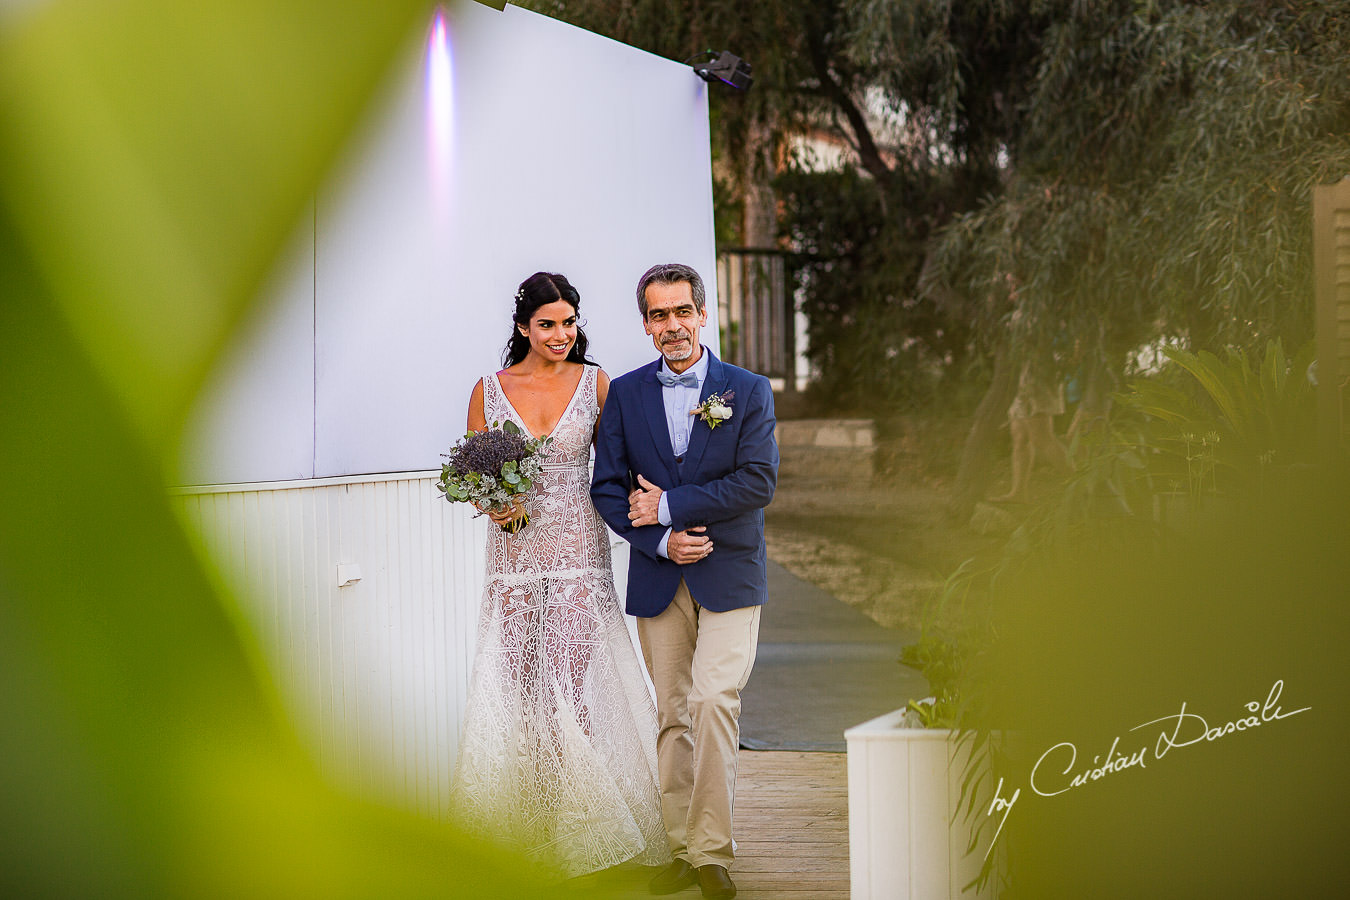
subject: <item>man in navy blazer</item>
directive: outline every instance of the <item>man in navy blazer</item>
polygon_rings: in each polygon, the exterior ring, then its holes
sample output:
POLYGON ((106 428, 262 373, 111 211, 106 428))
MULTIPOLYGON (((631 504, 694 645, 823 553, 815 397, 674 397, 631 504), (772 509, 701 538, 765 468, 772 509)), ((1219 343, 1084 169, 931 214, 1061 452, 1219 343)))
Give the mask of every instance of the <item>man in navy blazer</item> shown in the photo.
POLYGON ((662 357, 612 381, 598 427, 592 499, 608 525, 631 544, 626 608, 636 618, 644 659, 656 689, 659 726, 657 749, 663 816, 675 861, 651 881, 652 893, 673 893, 698 881, 705 897, 733 897, 736 891, 728 873, 733 857, 731 818, 739 736, 740 693, 754 664, 761 606, 768 597, 762 509, 773 499, 779 460, 771 388, 764 377, 718 360, 700 341, 700 330, 707 320, 704 284, 692 267, 672 263, 653 267, 638 281, 637 298, 645 329, 662 357))

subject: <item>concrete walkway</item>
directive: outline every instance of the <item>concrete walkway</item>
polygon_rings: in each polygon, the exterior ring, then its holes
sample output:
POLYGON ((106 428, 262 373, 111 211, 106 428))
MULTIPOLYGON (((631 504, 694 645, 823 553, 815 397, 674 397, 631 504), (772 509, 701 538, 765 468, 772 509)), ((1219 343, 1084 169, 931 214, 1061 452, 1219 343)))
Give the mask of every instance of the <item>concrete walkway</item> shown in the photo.
POLYGON ((770 560, 769 567, 769 600, 762 615, 758 656, 749 683, 742 693, 741 746, 753 750, 845 751, 844 730, 927 695, 927 683, 917 672, 899 663, 900 648, 917 640, 916 633, 885 628, 770 560))

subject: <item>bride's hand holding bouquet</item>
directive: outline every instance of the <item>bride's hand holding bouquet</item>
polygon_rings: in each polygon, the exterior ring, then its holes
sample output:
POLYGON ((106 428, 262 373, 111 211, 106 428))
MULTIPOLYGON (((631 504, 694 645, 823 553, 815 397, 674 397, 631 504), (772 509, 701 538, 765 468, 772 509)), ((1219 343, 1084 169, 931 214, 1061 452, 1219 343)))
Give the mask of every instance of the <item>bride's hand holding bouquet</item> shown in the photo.
POLYGON ((551 437, 527 438, 515 423, 508 420, 503 423, 494 422, 483 431, 471 431, 444 455, 445 460, 437 487, 449 502, 469 502, 511 535, 528 525, 529 517, 523 506, 523 495, 531 490, 542 469, 545 449, 551 437))

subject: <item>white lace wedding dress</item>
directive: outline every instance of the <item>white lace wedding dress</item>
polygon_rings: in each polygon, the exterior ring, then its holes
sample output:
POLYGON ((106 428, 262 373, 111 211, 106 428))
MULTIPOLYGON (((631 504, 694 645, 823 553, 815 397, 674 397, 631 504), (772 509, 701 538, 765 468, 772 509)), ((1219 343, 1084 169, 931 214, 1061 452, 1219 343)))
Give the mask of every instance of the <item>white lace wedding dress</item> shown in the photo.
MULTIPOLYGON (((487 548, 487 571, 462 739, 451 789, 453 809, 467 828, 521 851, 570 878, 634 859, 644 865, 659 865, 670 858, 659 806, 655 755, 656 715, 616 599, 607 533, 590 499, 588 462, 597 413, 597 368, 589 365, 553 434, 542 477, 525 499, 530 523, 513 537, 492 525, 487 548)), ((494 374, 483 378, 486 422, 511 420, 525 428, 494 374)))

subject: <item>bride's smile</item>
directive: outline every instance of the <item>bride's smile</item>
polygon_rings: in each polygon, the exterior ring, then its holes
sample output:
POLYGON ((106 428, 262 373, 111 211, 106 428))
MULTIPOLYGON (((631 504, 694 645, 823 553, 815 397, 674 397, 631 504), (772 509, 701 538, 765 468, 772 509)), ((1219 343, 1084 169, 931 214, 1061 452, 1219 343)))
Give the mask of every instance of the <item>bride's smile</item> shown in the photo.
POLYGON ((528 340, 531 351, 547 362, 557 362, 567 358, 576 342, 578 319, 575 309, 564 299, 541 305, 530 318, 528 326, 517 326, 521 334, 528 340))

